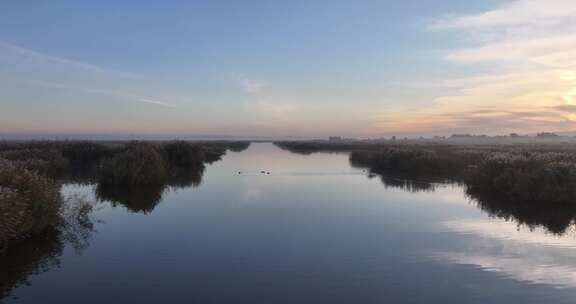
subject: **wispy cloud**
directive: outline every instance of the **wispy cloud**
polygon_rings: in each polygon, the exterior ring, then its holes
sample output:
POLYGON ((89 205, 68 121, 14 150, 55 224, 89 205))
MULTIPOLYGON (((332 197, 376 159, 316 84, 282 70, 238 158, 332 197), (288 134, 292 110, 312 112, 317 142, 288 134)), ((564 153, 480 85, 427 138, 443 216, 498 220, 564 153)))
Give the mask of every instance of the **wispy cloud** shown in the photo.
POLYGON ((134 88, 143 87, 145 78, 138 74, 111 69, 75 60, 54 56, 25 48, 0 40, 0 77, 7 78, 30 85, 48 88, 58 89, 91 94, 106 95, 122 100, 157 105, 167 107, 175 107, 174 104, 136 92, 134 88))
POLYGON ((566 109, 554 108, 547 109, 536 108, 521 110, 514 109, 508 110, 496 109, 474 109, 458 111, 451 110, 447 111, 435 111, 428 109, 415 113, 411 116, 404 116, 400 121, 393 115, 381 115, 377 117, 377 127, 392 133, 407 134, 419 134, 424 130, 429 133, 439 134, 452 133, 490 133, 495 130, 502 134, 520 131, 529 132, 536 132, 549 129, 550 125, 563 129, 572 126, 573 114, 566 109))
POLYGON ((251 125, 268 126, 272 126, 281 122, 286 123, 293 122, 295 113, 300 109, 296 104, 290 102, 286 102, 276 94, 269 92, 264 89, 269 88, 268 84, 262 81, 249 78, 245 76, 237 76, 238 81, 242 90, 246 95, 246 99, 244 103, 244 110, 251 120, 246 122, 251 125))
POLYGON ((452 90, 453 94, 435 98, 433 105, 405 113, 400 108, 394 118, 379 119, 377 125, 381 127, 394 126, 416 132, 425 131, 433 126, 442 127, 446 130, 472 129, 482 126, 482 131, 490 133, 498 132, 500 127, 516 128, 520 131, 537 128, 566 130, 576 126, 576 116, 553 107, 576 104, 576 32, 576 6, 572 0, 516 0, 491 10, 473 15, 443 17, 431 23, 428 29, 435 31, 457 31, 466 35, 467 46, 446 51, 444 59, 453 64, 482 65, 482 73, 458 79, 447 79, 434 84, 452 90), (479 117, 478 110, 488 108, 494 113, 479 117))
POLYGON ((162 101, 154 100, 148 98, 135 96, 133 95, 123 95, 126 96, 129 98, 132 98, 137 101, 141 102, 146 103, 163 106, 172 108, 176 107, 174 104, 168 103, 162 101))
POLYGON ((504 30, 504 27, 508 28, 513 27, 531 27, 556 26, 563 25, 566 21, 570 21, 574 22, 573 18, 576 14, 576 7, 572 0, 515 0, 492 10, 473 15, 461 16, 449 16, 440 19, 432 23, 430 27, 434 29, 487 29, 504 30))
POLYGON ((41 62, 49 62, 63 65, 91 72, 100 73, 111 73, 119 76, 131 78, 142 78, 143 76, 133 73, 121 71, 102 67, 92 64, 70 59, 50 55, 32 50, 0 40, 0 49, 5 53, 11 53, 20 56, 21 58, 29 61, 34 60, 41 62))
POLYGON ((528 38, 515 37, 507 38, 478 46, 454 51, 448 54, 447 59, 454 62, 459 63, 508 62, 527 63, 544 67, 549 67, 564 68, 576 66, 576 33, 541 37, 528 38))
POLYGON ((256 94, 262 91, 267 85, 264 83, 259 81, 246 78, 245 78, 241 80, 241 85, 244 92, 250 94, 256 94))
POLYGON ((66 90, 88 93, 103 95, 107 95, 112 97, 125 100, 138 102, 150 104, 158 105, 172 108, 177 106, 174 104, 158 100, 150 97, 137 95, 130 93, 118 91, 101 89, 97 89, 82 87, 60 83, 39 80, 27 79, 20 79, 12 77, 9 75, 4 75, 0 74, 0 78, 9 78, 13 80, 47 88, 66 90))

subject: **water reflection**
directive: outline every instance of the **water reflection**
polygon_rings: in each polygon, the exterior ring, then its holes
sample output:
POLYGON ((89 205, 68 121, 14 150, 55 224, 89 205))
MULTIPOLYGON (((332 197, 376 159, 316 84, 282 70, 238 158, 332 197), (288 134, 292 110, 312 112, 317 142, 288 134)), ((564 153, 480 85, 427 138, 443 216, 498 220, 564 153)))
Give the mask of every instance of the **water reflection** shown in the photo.
POLYGON ((61 263, 60 259, 66 246, 70 246, 79 254, 88 247, 92 235, 94 231, 94 220, 92 216, 93 205, 79 197, 73 196, 67 199, 61 213, 62 221, 59 226, 50 228, 23 240, 13 242, 0 251, 0 304, 5 299, 9 298, 14 290, 23 285, 30 285, 30 277, 50 270, 59 267, 61 263))
POLYGON ((63 184, 76 185, 84 185, 84 186, 88 185, 95 184, 97 180, 96 167, 95 165, 78 165, 74 166, 70 166, 66 173, 57 179, 63 184))
POLYGON ((173 188, 179 188, 198 187, 202 182, 202 178, 206 167, 202 166, 192 169, 175 168, 171 170, 169 179, 167 185, 173 188))
MULTIPOLYGON (((92 210, 94 204, 87 202, 83 197, 70 194, 67 199, 61 211, 62 222, 60 226, 46 230, 27 239, 9 244, 6 248, 0 248, 0 303, 11 297, 13 291, 21 286, 31 284, 29 280, 33 276, 50 270, 59 267, 64 250, 68 246, 73 249, 78 255, 88 247, 95 228, 95 221, 92 217, 92 210)), ((96 184, 96 171, 93 166, 77 166, 59 179, 60 183, 71 185, 93 185, 95 200, 109 202, 114 206, 120 205, 132 212, 150 214, 163 199, 163 194, 170 189, 180 189, 200 186, 205 169, 203 164, 202 166, 186 169, 171 169, 168 180, 163 184, 129 187, 131 186, 96 184)))
MULTIPOLYGON (((17 290, 23 303, 105 302, 112 297, 140 303, 184 303, 192 301, 207 303, 380 303, 384 302, 435 303, 569 303, 574 297, 574 290, 559 290, 555 287, 576 287, 576 259, 573 255, 576 239, 568 228, 562 236, 549 233, 545 226, 519 227, 513 215, 508 222, 497 216, 489 218, 464 197, 465 188, 458 185, 449 186, 394 176, 371 175, 372 183, 348 165, 345 154, 315 154, 307 156, 288 154, 269 145, 256 145, 245 152, 231 154, 210 168, 208 181, 197 189, 189 189, 202 183, 203 172, 189 171, 164 185, 134 189, 93 187, 104 204, 107 225, 82 259, 64 258, 58 236, 34 262, 14 270, 25 278, 31 273, 28 269, 49 269, 61 263, 62 270, 47 275, 32 288, 17 290), (122 208, 114 209, 109 205, 121 205, 131 212, 148 213, 147 217, 131 215, 122 208), (189 188, 174 195, 164 195, 173 188, 189 188), (155 209, 164 198, 166 208, 155 209), (71 292, 61 292, 61 286, 65 286, 71 292)), ((19 280, 6 276, 7 283, 19 280)), ((494 213, 502 209, 494 204, 494 213)))
MULTIPOLYGON (((467 197, 479 208, 490 216, 514 222, 519 225, 526 226, 531 229, 542 227, 552 234, 562 235, 574 228, 576 221, 576 205, 540 202, 536 203, 523 203, 512 201, 495 196, 491 193, 479 190, 464 184, 463 186, 467 197)), ((424 177, 413 178, 391 173, 381 174, 369 173, 367 177, 372 178, 379 177, 385 188, 394 188, 413 193, 424 192, 434 192, 442 182, 431 182, 423 181, 424 177)))
POLYGON ((198 187, 202 182, 202 177, 205 170, 204 166, 191 169, 171 169, 169 178, 166 183, 159 184, 139 185, 124 185, 104 184, 100 183, 95 186, 95 196, 100 201, 108 201, 115 207, 121 205, 131 212, 148 214, 152 212, 163 199, 164 193, 170 189, 180 189, 192 187, 198 187))
POLYGON ((576 287, 576 257, 572 254, 576 244, 574 235, 563 237, 551 235, 544 229, 534 229, 528 230, 520 229, 513 223, 494 220, 476 219, 447 221, 442 224, 450 230, 459 234, 467 235, 471 238, 462 251, 441 252, 436 255, 440 260, 456 264, 473 265, 486 271, 493 272, 521 281, 542 284, 549 284, 558 287, 571 288, 576 287))
POLYGON ((548 231, 554 234, 561 235, 570 230, 574 225, 576 218, 576 206, 567 204, 550 204, 545 202, 531 203, 520 203, 507 200, 494 196, 489 193, 474 191, 470 188, 467 188, 467 194, 477 205, 481 210, 486 212, 491 216, 497 217, 509 221, 514 221, 520 225, 524 225, 530 228, 543 227, 548 231))
POLYGON ((372 179, 377 176, 379 177, 383 185, 387 188, 395 188, 407 191, 412 193, 423 192, 431 192, 435 191, 438 184, 443 182, 442 180, 438 180, 427 176, 422 176, 408 175, 397 172, 374 172, 370 167, 363 163, 360 163, 349 157, 349 163, 351 167, 361 169, 365 172, 368 171, 368 178, 372 179))
POLYGON ((113 206, 121 205, 127 208, 129 211, 141 213, 151 213, 162 200, 163 195, 169 188, 176 189, 181 189, 191 187, 197 187, 202 183, 202 179, 205 169, 205 165, 188 168, 170 168, 169 173, 169 177, 166 183, 141 186, 119 185, 110 185, 97 183, 96 171, 94 166, 78 166, 72 167, 66 175, 60 178, 61 183, 72 185, 96 185, 95 190, 95 195, 98 200, 111 202, 113 206))
POLYGON ((378 175, 385 188, 395 188, 399 189, 413 193, 424 192, 434 192, 436 189, 438 184, 429 182, 415 180, 387 175, 380 174, 380 175, 373 174, 369 174, 367 177, 371 179, 377 177, 378 175))
POLYGON ((459 220, 451 220, 442 222, 442 225, 452 231, 461 234, 465 234, 478 236, 484 239, 488 239, 519 243, 523 244, 538 245, 557 248, 576 249, 576 239, 573 230, 564 236, 552 235, 544 228, 536 228, 526 229, 518 226, 511 222, 506 222, 496 219, 463 219, 459 220))
POLYGON ((48 229, 42 233, 13 245, 12 245, 0 253, 0 285, 0 304, 6 298, 10 296, 13 290, 22 285, 30 285, 28 279, 30 276, 44 272, 56 267, 61 263, 59 258, 62 254, 64 246, 60 232, 55 229, 48 229))
MULTIPOLYGON (((556 288, 576 288, 576 257, 572 254, 576 246, 576 206, 565 204, 552 204, 544 202, 534 203, 521 203, 504 199, 485 192, 479 191, 467 185, 462 185, 466 196, 474 205, 492 218, 486 219, 466 219, 443 221, 442 226, 451 232, 463 236, 463 244, 450 251, 433 251, 432 257, 442 263, 472 266, 479 269, 521 282, 550 285, 556 288)), ((370 173, 369 178, 378 176, 385 187, 400 189, 412 193, 437 191, 437 184, 424 182, 395 175, 370 173)))
POLYGON ((104 184, 98 184, 95 189, 96 198, 100 201, 108 201, 115 207, 119 205, 124 207, 128 210, 135 213, 142 213, 146 214, 151 213, 162 200, 163 193, 166 189, 166 185, 158 184, 151 184, 144 187, 140 186, 112 185, 104 184))

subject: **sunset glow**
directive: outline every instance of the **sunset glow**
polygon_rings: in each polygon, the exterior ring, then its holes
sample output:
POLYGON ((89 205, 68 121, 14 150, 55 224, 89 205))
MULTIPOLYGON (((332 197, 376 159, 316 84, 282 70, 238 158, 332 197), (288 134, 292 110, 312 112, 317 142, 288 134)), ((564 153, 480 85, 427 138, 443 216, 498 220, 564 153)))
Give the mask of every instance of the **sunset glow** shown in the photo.
POLYGON ((576 115, 576 7, 572 0, 543 0, 469 1, 444 0, 431 3, 420 1, 299 1, 268 4, 259 1, 237 2, 182 2, 179 8, 149 4, 130 5, 102 2, 86 5, 70 1, 41 5, 24 2, 7 2, 0 5, 0 133, 141 134, 260 136, 324 136, 333 134, 364 137, 449 135, 455 133, 480 133, 493 134, 574 131, 576 115))

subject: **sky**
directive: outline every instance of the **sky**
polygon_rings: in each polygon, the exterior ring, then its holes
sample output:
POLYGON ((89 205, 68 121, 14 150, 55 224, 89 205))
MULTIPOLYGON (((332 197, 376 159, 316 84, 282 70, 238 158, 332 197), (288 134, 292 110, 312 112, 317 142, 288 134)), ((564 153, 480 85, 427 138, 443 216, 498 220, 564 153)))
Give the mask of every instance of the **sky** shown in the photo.
POLYGON ((359 137, 450 135, 456 133, 493 134, 576 131, 576 6, 573 0, 350 0, 138 1, 96 1, 22 0, 0 2, 0 134, 153 134, 171 136, 197 135, 318 137, 335 135, 359 137))

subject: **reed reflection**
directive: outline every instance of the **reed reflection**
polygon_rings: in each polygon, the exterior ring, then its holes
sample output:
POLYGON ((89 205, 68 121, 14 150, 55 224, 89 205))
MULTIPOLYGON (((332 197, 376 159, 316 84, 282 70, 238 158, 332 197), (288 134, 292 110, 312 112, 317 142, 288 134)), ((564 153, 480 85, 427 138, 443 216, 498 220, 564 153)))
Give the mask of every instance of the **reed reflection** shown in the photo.
POLYGON ((202 182, 202 178, 205 170, 205 166, 203 166, 186 169, 180 168, 174 168, 170 170, 167 180, 163 183, 151 183, 144 186, 140 185, 98 183, 95 188, 95 192, 96 198, 100 201, 109 201, 114 207, 123 205, 129 212, 148 214, 152 212, 163 199, 163 195, 171 189, 180 189, 194 187, 198 187, 202 182))
POLYGON ((479 208, 487 213, 491 216, 503 219, 509 221, 513 221, 520 225, 523 225, 533 229, 537 227, 543 227, 549 232, 558 235, 563 235, 573 227, 576 221, 576 206, 572 204, 537 202, 532 203, 528 202, 521 203, 513 202, 489 192, 481 191, 471 187, 467 187, 466 194, 476 203, 479 208))
POLYGON ((5 299, 12 295, 13 290, 23 285, 30 285, 29 277, 38 274, 42 273, 59 266, 60 262, 59 258, 63 252, 64 245, 59 231, 55 229, 49 229, 39 234, 4 249, 0 254, 0 267, 2 270, 0 273, 0 304, 5 299))
MULTIPOLYGON (((515 202, 489 191, 482 191, 475 187, 468 185, 463 185, 466 194, 473 204, 490 216, 517 223, 519 225, 525 226, 532 230, 536 228, 541 227, 552 234, 559 235, 563 235, 576 226, 576 206, 572 204, 545 202, 515 202)), ((434 192, 439 184, 407 178, 401 175, 397 176, 392 174, 371 174, 367 177, 372 178, 378 177, 386 188, 394 188, 403 190, 411 193, 428 192, 434 192)))
POLYGON ((151 184, 144 187, 138 187, 122 185, 106 184, 98 184, 95 189, 96 198, 100 201, 109 201, 114 207, 123 206, 128 210, 135 213, 142 213, 146 214, 151 213, 162 200, 162 196, 165 190, 165 185, 151 184))
POLYGON ((351 157, 350 162, 351 166, 369 170, 369 177, 379 176, 385 187, 398 188, 412 193, 435 191, 435 185, 448 182, 461 184, 465 189, 466 195, 479 208, 491 216, 515 222, 519 225, 523 225, 533 229, 537 227, 544 227, 548 232, 558 235, 564 235, 576 222, 576 205, 567 200, 553 200, 547 201, 546 198, 554 195, 542 195, 543 199, 535 200, 515 200, 506 192, 498 192, 489 187, 482 187, 486 183, 477 184, 468 179, 460 180, 456 178, 450 179, 439 179, 438 175, 430 174, 425 170, 414 170, 409 174, 392 170, 384 170, 372 167, 365 162, 351 157), (438 181, 434 183, 422 181, 438 181))
POLYGON ((0 303, 13 296, 13 291, 22 286, 31 285, 31 277, 58 267, 61 263, 61 257, 66 246, 71 246, 77 254, 82 253, 89 245, 94 231, 93 204, 78 197, 71 197, 65 203, 60 213, 61 220, 59 225, 48 228, 27 238, 10 242, 0 249, 0 303))
POLYGON ((563 236, 551 235, 549 231, 542 226, 523 229, 512 222, 507 222, 494 219, 470 218, 468 219, 453 219, 441 222, 445 228, 460 235, 465 235, 466 244, 448 251, 443 248, 432 256, 441 260, 441 261, 464 265, 473 265, 485 271, 496 273, 519 281, 553 285, 558 288, 576 288, 576 281, 574 277, 576 273, 576 262, 573 251, 576 246, 576 241, 572 235, 567 234, 563 236))
POLYGON ((399 176, 386 175, 378 174, 369 174, 368 178, 372 179, 378 176, 383 185, 387 188, 394 188, 403 190, 411 193, 428 192, 433 192, 437 189, 437 184, 429 182, 415 180, 399 176))

